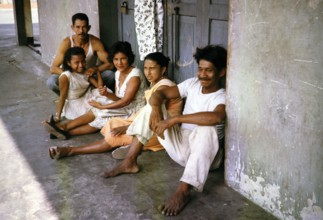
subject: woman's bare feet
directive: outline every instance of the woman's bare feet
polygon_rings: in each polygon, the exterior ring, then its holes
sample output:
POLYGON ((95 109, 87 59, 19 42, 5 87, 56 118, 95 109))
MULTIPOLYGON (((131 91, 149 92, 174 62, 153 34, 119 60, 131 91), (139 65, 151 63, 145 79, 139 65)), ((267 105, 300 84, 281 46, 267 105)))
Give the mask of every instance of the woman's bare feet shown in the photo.
POLYGON ((128 160, 123 160, 121 163, 111 170, 109 171, 104 171, 101 176, 105 178, 115 177, 116 176, 121 174, 125 174, 138 173, 140 169, 136 162, 132 162, 128 160))
POLYGON ((159 207, 158 208, 160 212, 164 215, 169 216, 174 216, 179 214, 180 212, 190 200, 190 193, 191 187, 189 184, 181 182, 174 194, 171 197, 167 202, 159 207))

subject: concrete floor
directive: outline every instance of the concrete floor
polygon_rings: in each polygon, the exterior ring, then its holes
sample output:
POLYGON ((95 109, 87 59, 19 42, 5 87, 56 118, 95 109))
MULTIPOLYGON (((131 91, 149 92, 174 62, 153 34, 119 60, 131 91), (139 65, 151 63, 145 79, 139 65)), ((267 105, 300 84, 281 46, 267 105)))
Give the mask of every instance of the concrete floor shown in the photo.
MULTIPOLYGON (((49 74, 49 67, 41 62, 41 57, 28 47, 16 47, 15 38, 9 30, 11 26, 0 25, 0 95, 0 173, 0 220, 23 219, 88 219, 120 219, 124 220, 145 219, 166 219, 155 208, 169 197, 173 192, 183 171, 182 167, 173 162, 164 151, 156 153, 144 152, 139 160, 142 170, 139 174, 125 175, 110 179, 102 179, 99 175, 103 169, 114 167, 118 161, 114 160, 109 153, 74 157, 57 161, 49 159, 47 152, 49 146, 56 145, 75 145, 96 140, 102 137, 100 133, 72 138, 68 141, 50 140, 40 122, 55 111, 55 101, 57 97, 47 89, 45 82, 49 74)), ((267 220, 275 218, 228 187, 224 185, 223 168, 210 173, 203 193, 193 192, 193 198, 180 215, 168 219, 210 219, 229 220, 238 219, 243 220, 256 219, 267 220)))

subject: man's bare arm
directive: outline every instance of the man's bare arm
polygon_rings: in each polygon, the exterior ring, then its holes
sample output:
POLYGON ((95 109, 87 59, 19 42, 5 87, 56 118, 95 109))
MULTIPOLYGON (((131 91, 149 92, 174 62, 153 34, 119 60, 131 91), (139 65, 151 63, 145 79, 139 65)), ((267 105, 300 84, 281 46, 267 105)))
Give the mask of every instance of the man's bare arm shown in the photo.
POLYGON ((164 120, 162 115, 161 106, 165 99, 176 98, 180 97, 179 91, 177 86, 167 88, 163 90, 157 91, 150 98, 149 102, 152 107, 152 112, 150 118, 150 127, 158 136, 163 137, 163 132, 167 129, 175 125, 175 124, 186 123, 194 124, 204 126, 208 126, 220 124, 224 121, 226 116, 225 109, 225 105, 222 104, 217 106, 212 112, 200 112, 192 114, 184 115, 180 115, 168 118, 169 119, 164 120))
POLYGON ((108 61, 108 54, 103 45, 103 44, 97 37, 93 36, 92 35, 93 43, 93 47, 94 53, 95 51, 101 63, 101 65, 95 67, 96 69, 96 71, 102 72, 106 70, 110 70, 114 68, 113 64, 108 61))
POLYGON ((200 112, 192 114, 183 115, 179 115, 172 118, 174 124, 181 123, 185 123, 194 124, 202 126, 208 126, 217 125, 223 123, 225 119, 226 115, 225 110, 225 104, 221 104, 216 107, 214 111, 210 112, 200 112))
POLYGON ((61 65, 63 62, 65 53, 70 47, 70 40, 67 38, 65 38, 61 43, 58 50, 57 54, 56 54, 52 64, 50 68, 51 75, 52 74, 58 74, 60 75, 63 71, 62 67, 61 69, 61 65))
POLYGON ((171 86, 173 87, 168 87, 164 89, 158 90, 154 92, 149 100, 149 104, 150 104, 152 108, 152 112, 151 112, 149 125, 151 129, 157 133, 156 129, 158 124, 162 119, 163 121, 163 116, 161 108, 162 104, 165 103, 166 100, 179 98, 180 96, 179 91, 177 86, 171 86))

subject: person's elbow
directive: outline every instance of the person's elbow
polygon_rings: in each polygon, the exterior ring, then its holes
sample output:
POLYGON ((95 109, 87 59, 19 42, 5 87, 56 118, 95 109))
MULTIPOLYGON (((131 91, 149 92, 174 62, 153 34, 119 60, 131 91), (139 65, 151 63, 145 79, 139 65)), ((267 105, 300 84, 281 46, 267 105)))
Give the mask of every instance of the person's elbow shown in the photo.
POLYGON ((127 99, 123 100, 122 99, 121 107, 125 107, 131 104, 133 100, 127 99))
POLYGON ((54 71, 53 68, 54 67, 50 67, 50 73, 53 74, 55 73, 52 71, 54 71))
POLYGON ((50 69, 50 73, 53 74, 57 74, 56 69, 56 67, 55 66, 51 66, 50 69))
POLYGON ((130 100, 125 100, 123 104, 123 107, 130 105, 132 101, 130 100))

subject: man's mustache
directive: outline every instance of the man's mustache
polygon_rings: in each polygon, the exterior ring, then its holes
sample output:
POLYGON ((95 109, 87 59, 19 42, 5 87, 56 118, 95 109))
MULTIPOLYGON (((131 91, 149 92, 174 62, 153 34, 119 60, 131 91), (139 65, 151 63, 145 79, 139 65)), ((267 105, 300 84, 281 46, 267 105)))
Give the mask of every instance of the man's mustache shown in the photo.
POLYGON ((198 77, 199 80, 210 80, 208 78, 198 77))

